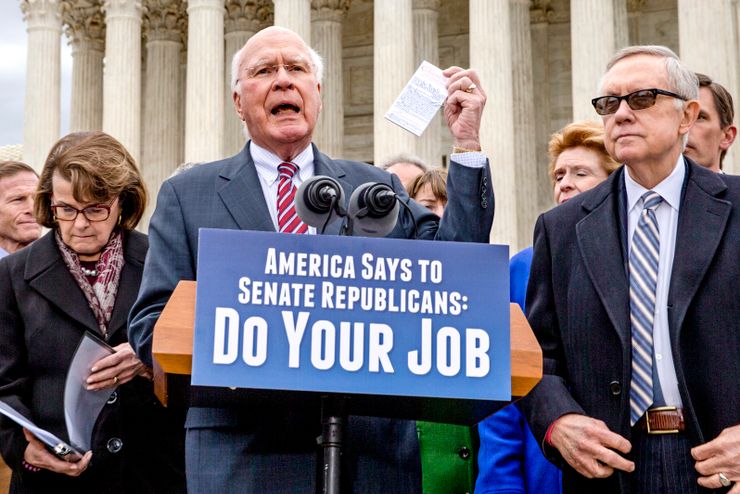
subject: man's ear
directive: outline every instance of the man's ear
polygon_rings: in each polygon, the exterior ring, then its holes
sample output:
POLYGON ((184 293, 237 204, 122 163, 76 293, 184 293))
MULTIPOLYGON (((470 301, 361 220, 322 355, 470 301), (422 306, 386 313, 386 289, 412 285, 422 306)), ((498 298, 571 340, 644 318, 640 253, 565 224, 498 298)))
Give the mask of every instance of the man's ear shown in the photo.
POLYGON ((244 121, 244 118, 241 112, 241 95, 235 91, 232 92, 232 97, 234 105, 236 112, 239 117, 240 120, 244 121))
POLYGON ((736 137, 737 133, 737 129, 735 125, 731 125, 723 130, 723 137, 720 143, 720 149, 725 152, 733 143, 736 137))
POLYGON ((684 106, 682 112, 682 118, 681 123, 679 129, 679 134, 682 135, 686 134, 697 119, 700 109, 700 103, 696 100, 689 100, 684 106))

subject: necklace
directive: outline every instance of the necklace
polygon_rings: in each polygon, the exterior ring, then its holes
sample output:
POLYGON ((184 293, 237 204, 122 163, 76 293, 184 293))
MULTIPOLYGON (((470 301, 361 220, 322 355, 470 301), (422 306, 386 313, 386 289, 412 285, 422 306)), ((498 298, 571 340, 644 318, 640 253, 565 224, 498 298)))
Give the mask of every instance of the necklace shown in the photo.
POLYGON ((97 277, 98 275, 98 271, 96 268, 90 269, 83 267, 85 266, 80 266, 83 273, 86 277, 97 277))

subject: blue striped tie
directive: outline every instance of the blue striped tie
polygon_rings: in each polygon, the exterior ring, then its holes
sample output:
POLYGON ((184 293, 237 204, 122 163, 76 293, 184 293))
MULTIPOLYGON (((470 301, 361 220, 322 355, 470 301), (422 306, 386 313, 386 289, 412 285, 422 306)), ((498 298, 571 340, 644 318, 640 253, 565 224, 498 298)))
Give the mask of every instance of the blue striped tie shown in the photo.
POLYGON ((629 263, 630 279, 630 315, 632 331, 632 377, 630 393, 630 411, 631 425, 634 425, 653 403, 652 357, 653 353, 653 329, 659 261, 660 244, 659 231, 655 210, 663 200, 660 195, 652 191, 649 191, 642 196, 643 206, 632 240, 629 263))

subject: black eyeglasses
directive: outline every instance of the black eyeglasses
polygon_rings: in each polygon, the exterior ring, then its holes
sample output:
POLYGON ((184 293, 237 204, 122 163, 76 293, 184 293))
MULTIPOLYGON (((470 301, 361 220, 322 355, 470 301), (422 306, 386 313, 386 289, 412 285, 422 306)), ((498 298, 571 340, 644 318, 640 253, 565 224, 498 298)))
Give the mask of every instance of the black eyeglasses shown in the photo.
POLYGON ((593 106, 599 115, 609 115, 615 113, 618 109, 622 100, 626 101, 629 107, 633 110, 640 110, 649 108, 655 105, 657 96, 662 95, 668 96, 686 101, 686 98, 672 92, 660 89, 653 88, 640 90, 621 96, 604 96, 595 98, 591 100, 593 106))
POLYGON ((90 222, 99 222, 107 220, 110 215, 111 204, 97 204, 88 206, 82 209, 77 209, 71 206, 65 204, 51 205, 50 207, 56 219, 62 221, 75 221, 80 212, 90 222))

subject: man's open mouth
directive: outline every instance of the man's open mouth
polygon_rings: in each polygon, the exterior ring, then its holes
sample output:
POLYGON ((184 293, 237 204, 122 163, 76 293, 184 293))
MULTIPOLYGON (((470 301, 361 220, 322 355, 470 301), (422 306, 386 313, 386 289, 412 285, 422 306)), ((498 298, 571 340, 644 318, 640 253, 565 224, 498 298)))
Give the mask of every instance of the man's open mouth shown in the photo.
POLYGON ((301 112, 298 106, 290 104, 281 104, 274 107, 271 111, 272 115, 276 115, 288 112, 297 113, 301 112))

